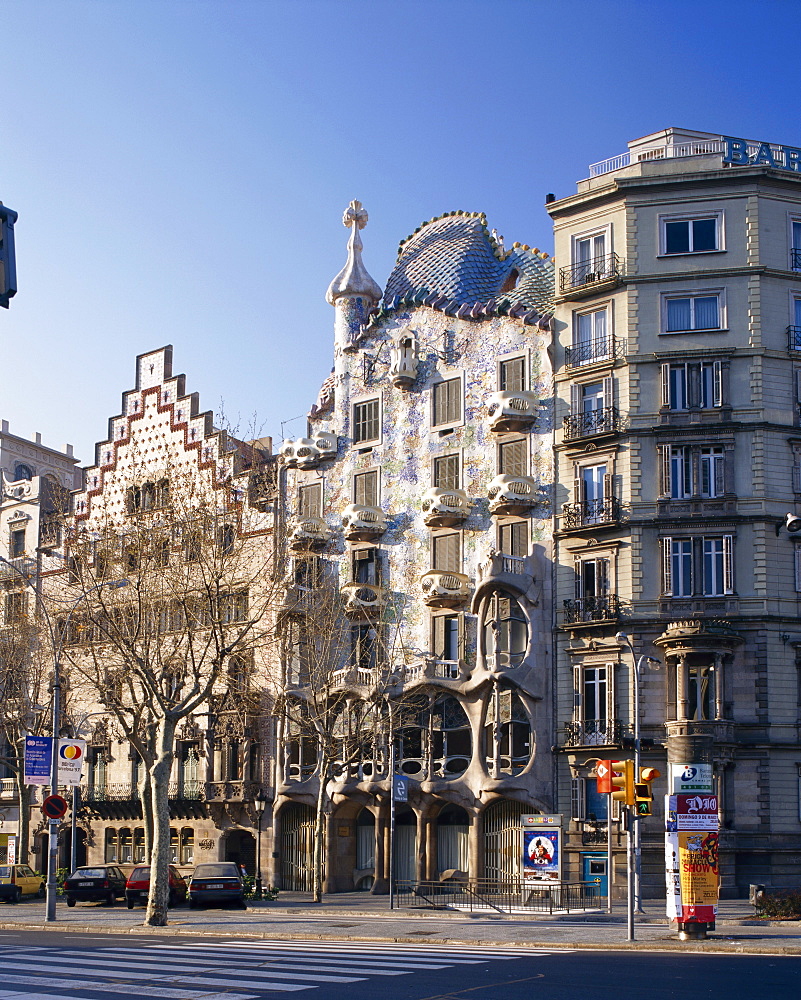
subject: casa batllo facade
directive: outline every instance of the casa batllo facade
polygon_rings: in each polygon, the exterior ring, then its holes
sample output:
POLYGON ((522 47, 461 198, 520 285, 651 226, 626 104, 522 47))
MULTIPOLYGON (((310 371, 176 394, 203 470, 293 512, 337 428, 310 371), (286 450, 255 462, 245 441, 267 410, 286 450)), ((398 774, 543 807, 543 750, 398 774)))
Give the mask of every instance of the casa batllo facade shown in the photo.
MULTIPOLYGON (((393 722, 333 776, 326 832, 326 885, 331 891, 386 890, 389 860, 389 732, 395 730, 396 771, 409 781, 408 803, 396 810, 396 874, 399 879, 435 879, 455 868, 476 877, 518 876, 520 813, 553 810, 550 578, 552 508, 550 310, 553 271, 548 255, 517 244, 507 251, 479 214, 454 213, 428 222, 401 244, 397 262, 383 293, 363 267, 360 234, 368 214, 354 201, 342 220, 351 229, 347 264, 328 289, 327 299, 335 309, 333 371, 310 414, 307 436, 282 443, 280 463, 289 570, 284 675, 289 688, 304 698, 302 643, 315 620, 308 603, 316 586, 336 587, 348 624, 326 683, 354 717, 363 702, 381 698, 394 708, 393 722)), ((287 888, 308 888, 308 855, 320 778, 315 749, 286 722, 276 780, 277 880, 287 888)))

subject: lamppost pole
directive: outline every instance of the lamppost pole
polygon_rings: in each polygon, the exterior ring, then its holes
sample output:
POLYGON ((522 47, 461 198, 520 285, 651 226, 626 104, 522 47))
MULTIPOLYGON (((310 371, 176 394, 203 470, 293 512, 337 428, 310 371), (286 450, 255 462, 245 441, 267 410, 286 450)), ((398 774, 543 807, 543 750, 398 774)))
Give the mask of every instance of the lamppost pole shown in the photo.
MULTIPOLYGON (((630 637, 625 632, 618 632, 615 637, 618 644, 627 646, 632 655, 633 719, 634 747, 634 772, 635 782, 639 781, 641 761, 640 702, 640 684, 643 665, 649 663, 660 665, 661 661, 643 654, 637 657, 630 637)), ((642 908, 641 883, 642 868, 641 867, 642 841, 640 821, 636 814, 631 814, 630 819, 633 825, 634 843, 634 911, 639 914, 644 912, 642 908)))
POLYGON ((259 900, 263 898, 262 876, 261 869, 261 827, 267 799, 261 790, 255 795, 254 804, 257 816, 257 868, 255 892, 255 898, 259 900))

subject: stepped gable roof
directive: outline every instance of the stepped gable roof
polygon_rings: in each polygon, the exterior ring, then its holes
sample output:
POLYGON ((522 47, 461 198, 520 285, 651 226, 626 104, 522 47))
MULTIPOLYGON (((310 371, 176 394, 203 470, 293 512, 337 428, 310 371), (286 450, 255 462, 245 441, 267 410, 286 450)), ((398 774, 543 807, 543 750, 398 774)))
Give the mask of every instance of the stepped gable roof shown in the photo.
POLYGON ((509 250, 504 247, 501 238, 489 232, 485 216, 481 213, 453 212, 427 222, 400 244, 396 264, 388 280, 383 300, 372 322, 399 308, 423 304, 460 317, 478 318, 487 315, 510 314, 530 323, 547 325, 553 309, 554 264, 546 253, 517 243, 509 250))

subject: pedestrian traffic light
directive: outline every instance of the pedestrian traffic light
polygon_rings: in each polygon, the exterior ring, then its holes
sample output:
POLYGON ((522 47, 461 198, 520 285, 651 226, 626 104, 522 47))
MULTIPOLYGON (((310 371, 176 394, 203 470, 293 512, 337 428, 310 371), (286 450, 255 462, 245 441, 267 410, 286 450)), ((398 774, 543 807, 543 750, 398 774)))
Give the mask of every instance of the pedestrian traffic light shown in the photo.
POLYGON ((635 784, 634 761, 630 760, 612 761, 614 770, 612 776, 612 798, 628 806, 635 806, 635 793, 634 788, 635 784))
POLYGON ((651 787, 651 782, 655 779, 660 776, 660 771, 652 767, 640 767, 639 770, 638 780, 635 784, 635 812, 637 816, 648 816, 652 815, 652 811, 653 795, 651 787))

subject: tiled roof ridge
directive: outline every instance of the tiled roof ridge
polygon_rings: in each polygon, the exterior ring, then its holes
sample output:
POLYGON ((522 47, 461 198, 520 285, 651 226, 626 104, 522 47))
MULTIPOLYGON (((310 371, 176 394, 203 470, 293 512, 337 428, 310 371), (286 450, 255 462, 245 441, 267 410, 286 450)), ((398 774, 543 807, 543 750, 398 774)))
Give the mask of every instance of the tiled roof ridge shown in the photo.
POLYGON ((364 326, 365 330, 376 327, 383 319, 400 310, 424 306, 457 318, 476 320, 493 316, 508 316, 521 320, 527 325, 536 325, 543 329, 549 329, 552 316, 548 313, 542 313, 535 309, 529 308, 506 297, 499 299, 490 299, 483 303, 461 303, 425 289, 421 289, 415 292, 393 297, 391 301, 381 304, 372 310, 364 326))
POLYGON ((500 261, 506 260, 514 250, 527 251, 535 254, 544 260, 550 258, 548 253, 519 242, 514 242, 511 248, 507 250, 498 241, 488 227, 486 214, 482 212, 467 212, 462 209, 446 212, 422 223, 408 236, 399 242, 397 260, 400 260, 404 246, 428 226, 447 218, 458 217, 479 219, 485 235, 493 250, 495 257, 500 261))

